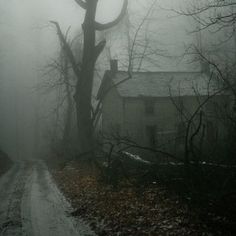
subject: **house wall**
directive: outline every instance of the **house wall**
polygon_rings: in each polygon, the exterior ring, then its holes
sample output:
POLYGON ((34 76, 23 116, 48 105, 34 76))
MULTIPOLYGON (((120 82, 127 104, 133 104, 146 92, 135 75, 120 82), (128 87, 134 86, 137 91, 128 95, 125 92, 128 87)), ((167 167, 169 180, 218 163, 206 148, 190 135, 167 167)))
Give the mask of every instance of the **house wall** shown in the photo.
POLYGON ((111 89, 104 99, 102 105, 102 131, 105 135, 106 134, 114 132, 120 132, 122 128, 124 115, 123 114, 123 101, 115 89, 111 89))
MULTIPOLYGON (((145 109, 145 103, 143 98, 121 98, 114 88, 106 97, 103 103, 102 114, 102 126, 103 132, 114 132, 114 130, 119 130, 120 135, 128 136, 137 142, 143 145, 150 145, 150 137, 148 137, 147 126, 154 127, 156 128, 156 145, 161 146, 170 140, 174 141, 178 133, 179 126, 182 120, 185 120, 180 114, 173 102, 173 100, 168 97, 164 98, 155 98, 154 110, 154 114, 146 114, 145 109)), ((213 123, 215 128, 221 137, 225 130, 223 121, 220 121, 216 116, 216 104, 223 109, 228 99, 221 96, 217 96, 203 108, 204 114, 204 122, 208 120, 213 123)), ((190 117, 195 111, 199 104, 207 98, 205 97, 196 97, 190 96, 188 97, 181 97, 184 113, 190 117)), ((179 98, 174 98, 174 102, 179 104, 179 98)), ((200 117, 197 117, 196 123, 197 125, 200 117)))
MULTIPOLYGON (((154 114, 146 114, 145 109, 145 102, 141 99, 126 99, 124 108, 124 129, 137 141, 145 145, 149 145, 149 141, 147 136, 146 127, 149 126, 156 126, 156 132, 161 135, 161 133, 166 134, 176 133, 177 127, 181 120, 179 113, 173 103, 169 98, 159 98, 155 99, 154 114)), ((196 103, 195 99, 189 98, 185 98, 184 101, 185 105, 190 112, 192 112, 195 103, 196 103)))

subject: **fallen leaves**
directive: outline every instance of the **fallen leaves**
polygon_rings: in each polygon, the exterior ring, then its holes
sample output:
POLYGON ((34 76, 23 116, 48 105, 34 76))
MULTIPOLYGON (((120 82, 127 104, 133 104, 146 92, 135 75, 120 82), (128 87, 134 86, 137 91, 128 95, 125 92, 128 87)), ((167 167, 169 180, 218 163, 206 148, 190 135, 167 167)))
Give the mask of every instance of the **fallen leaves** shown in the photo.
MULTIPOLYGON (((195 214, 189 210, 187 206, 174 197, 170 197, 167 192, 156 183, 151 187, 141 189, 137 189, 127 185, 119 190, 115 190, 111 187, 104 184, 98 181, 97 175, 87 171, 86 167, 82 165, 75 168, 67 168, 62 171, 57 171, 53 172, 55 178, 62 190, 69 199, 76 210, 71 212, 71 216, 80 217, 88 221, 97 234, 102 236, 109 235, 118 235, 122 236, 133 235, 166 235, 182 235, 213 235, 211 229, 204 226, 195 214)), ((214 235, 221 235, 220 233, 214 235)))

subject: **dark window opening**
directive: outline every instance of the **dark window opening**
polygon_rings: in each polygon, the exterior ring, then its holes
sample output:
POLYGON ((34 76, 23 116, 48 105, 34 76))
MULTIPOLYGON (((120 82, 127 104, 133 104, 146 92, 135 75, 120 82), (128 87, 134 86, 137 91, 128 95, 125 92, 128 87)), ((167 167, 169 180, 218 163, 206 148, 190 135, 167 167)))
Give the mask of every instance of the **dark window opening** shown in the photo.
POLYGON ((157 143, 156 134, 157 134, 156 127, 155 125, 150 125, 152 126, 146 126, 146 134, 148 139, 148 143, 151 148, 155 148, 157 143))
POLYGON ((216 131, 214 127, 214 125, 212 121, 207 121, 206 128, 207 126, 207 139, 209 142, 213 142, 216 138, 216 131))
POLYGON ((186 134, 186 123, 184 122, 180 122, 177 127, 176 142, 176 144, 177 146, 185 144, 184 143, 184 138, 186 134))
POLYGON ((186 131, 186 126, 185 122, 180 122, 178 125, 178 135, 180 136, 184 136, 186 131))
POLYGON ((155 112, 155 102, 152 100, 146 100, 145 103, 145 113, 148 114, 154 114, 155 112))

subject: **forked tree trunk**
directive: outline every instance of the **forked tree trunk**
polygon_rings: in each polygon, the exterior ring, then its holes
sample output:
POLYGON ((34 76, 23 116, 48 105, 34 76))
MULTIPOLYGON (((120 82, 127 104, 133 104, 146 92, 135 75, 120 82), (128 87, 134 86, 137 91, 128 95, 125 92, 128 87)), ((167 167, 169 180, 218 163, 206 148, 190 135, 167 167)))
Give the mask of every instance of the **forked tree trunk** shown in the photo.
POLYGON ((81 154, 91 154, 94 148, 93 131, 93 127, 91 113, 91 102, 93 82, 95 62, 96 62, 95 53, 95 35, 96 33, 94 24, 95 20, 96 11, 97 5, 97 0, 91 0, 87 2, 86 13, 83 25, 84 38, 84 42, 82 62, 80 76, 80 81, 77 85, 76 93, 75 97, 77 117, 77 123, 79 139, 79 149, 81 154))
POLYGON ((67 42, 65 37, 62 32, 58 23, 52 21, 52 23, 56 25, 58 33, 59 38, 64 48, 68 58, 72 66, 74 72, 77 78, 76 92, 74 97, 76 105, 77 121, 79 143, 78 144, 80 152, 80 155, 86 155, 91 157, 93 155, 94 147, 94 135, 92 113, 92 103, 91 105, 92 95, 93 81, 95 65, 98 57, 104 48, 106 42, 102 41, 96 45, 96 31, 101 31, 106 30, 116 25, 123 17, 125 15, 128 3, 128 0, 124 0, 123 6, 121 11, 118 17, 114 21, 104 24, 98 23, 95 18, 96 16, 97 4, 98 0, 75 0, 79 5, 82 8, 86 11, 83 25, 84 41, 82 63, 80 67, 79 67, 73 54, 72 50, 67 42))

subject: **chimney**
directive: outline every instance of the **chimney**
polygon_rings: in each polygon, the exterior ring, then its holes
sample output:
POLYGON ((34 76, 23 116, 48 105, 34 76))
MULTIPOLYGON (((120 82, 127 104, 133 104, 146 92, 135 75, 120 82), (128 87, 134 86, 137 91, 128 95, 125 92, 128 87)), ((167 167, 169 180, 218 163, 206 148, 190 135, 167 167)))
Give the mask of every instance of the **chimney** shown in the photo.
POLYGON ((112 73, 114 73, 118 72, 118 60, 110 60, 110 69, 112 73))

